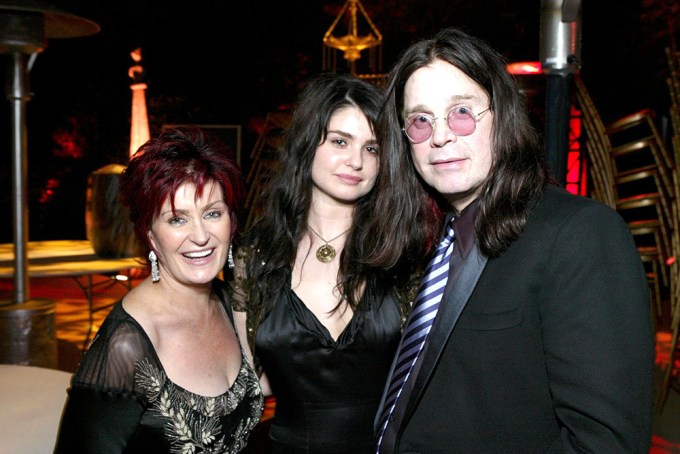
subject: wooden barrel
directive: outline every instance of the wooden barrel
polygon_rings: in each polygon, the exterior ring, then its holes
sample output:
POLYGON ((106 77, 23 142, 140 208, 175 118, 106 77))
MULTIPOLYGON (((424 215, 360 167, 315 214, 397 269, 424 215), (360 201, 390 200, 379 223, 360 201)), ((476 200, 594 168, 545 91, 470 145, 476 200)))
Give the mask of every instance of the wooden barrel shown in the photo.
POLYGON ((87 238, 90 242, 96 254, 102 257, 113 258, 132 257, 136 256, 136 241, 132 224, 129 219, 129 210, 119 202, 119 178, 125 167, 118 164, 109 164, 89 174, 86 200, 85 221, 87 238))

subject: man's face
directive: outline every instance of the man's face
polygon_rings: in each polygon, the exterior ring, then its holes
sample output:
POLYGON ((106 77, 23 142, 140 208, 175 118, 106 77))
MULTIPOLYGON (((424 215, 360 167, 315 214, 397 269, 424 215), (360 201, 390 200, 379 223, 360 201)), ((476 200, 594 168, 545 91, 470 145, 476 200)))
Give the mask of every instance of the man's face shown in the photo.
POLYGON ((423 120, 434 119, 434 129, 430 138, 420 143, 411 143, 411 151, 416 170, 426 182, 444 196, 455 209, 459 212, 478 196, 489 174, 492 164, 491 135, 493 120, 493 111, 481 113, 489 108, 489 99, 485 90, 456 67, 444 61, 436 60, 431 64, 416 70, 407 80, 404 91, 404 110, 402 119, 407 119, 419 114, 423 114, 423 120), (456 112, 470 112, 476 123, 474 132, 468 135, 455 135, 447 122, 447 117, 454 108, 456 112))

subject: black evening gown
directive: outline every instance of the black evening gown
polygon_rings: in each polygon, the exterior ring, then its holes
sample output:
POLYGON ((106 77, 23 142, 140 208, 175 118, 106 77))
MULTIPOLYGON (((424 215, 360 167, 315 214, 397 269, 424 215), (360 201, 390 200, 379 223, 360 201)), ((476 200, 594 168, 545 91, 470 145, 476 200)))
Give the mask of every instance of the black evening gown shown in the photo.
MULTIPOLYGON (((256 374, 242 353, 242 364, 235 381, 224 394, 214 397, 200 396, 182 388, 169 380, 151 342, 142 328, 122 307, 122 302, 118 302, 105 320, 73 377, 59 432, 55 453, 200 453, 237 453, 244 448, 250 432, 258 422, 263 410, 263 398, 256 374)), ((215 289, 229 317, 233 321, 223 283, 215 281, 215 289)))
POLYGON ((398 301, 391 291, 368 285, 359 306, 350 322, 336 341, 318 319, 291 289, 282 292, 276 305, 261 321, 256 337, 256 353, 267 376, 276 399, 276 411, 271 425, 270 438, 274 453, 372 453, 375 449, 373 422, 395 351, 400 338, 401 317, 398 301))

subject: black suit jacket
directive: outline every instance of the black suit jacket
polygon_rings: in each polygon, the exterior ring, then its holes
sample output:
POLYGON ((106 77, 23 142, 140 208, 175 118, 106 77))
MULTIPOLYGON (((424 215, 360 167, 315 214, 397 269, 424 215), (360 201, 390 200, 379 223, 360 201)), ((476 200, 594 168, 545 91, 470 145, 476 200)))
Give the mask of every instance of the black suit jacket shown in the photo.
POLYGON ((648 452, 651 435, 653 344, 647 284, 642 265, 627 227, 616 212, 598 203, 550 186, 533 211, 523 234, 501 257, 486 261, 474 246, 452 270, 442 305, 413 379, 411 392, 398 402, 394 452, 412 453, 465 452, 523 453, 542 452, 648 452), (459 318, 452 308, 461 297, 463 308, 459 318))

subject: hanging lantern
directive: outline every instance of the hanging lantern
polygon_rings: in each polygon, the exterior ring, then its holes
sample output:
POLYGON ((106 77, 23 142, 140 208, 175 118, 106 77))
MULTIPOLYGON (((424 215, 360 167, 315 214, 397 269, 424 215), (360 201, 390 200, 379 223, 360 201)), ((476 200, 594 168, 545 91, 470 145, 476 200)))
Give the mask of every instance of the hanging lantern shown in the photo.
POLYGON ((329 48, 341 51, 345 60, 349 62, 353 70, 354 68, 354 63, 360 59, 362 50, 374 48, 382 44, 382 36, 369 17, 363 6, 359 0, 348 0, 343 6, 331 26, 325 34, 323 40, 324 45, 329 48), (345 35, 336 36, 335 33, 342 18, 346 18, 348 22, 348 29, 345 35), (368 25, 368 34, 360 34, 358 23, 360 19, 368 25))

